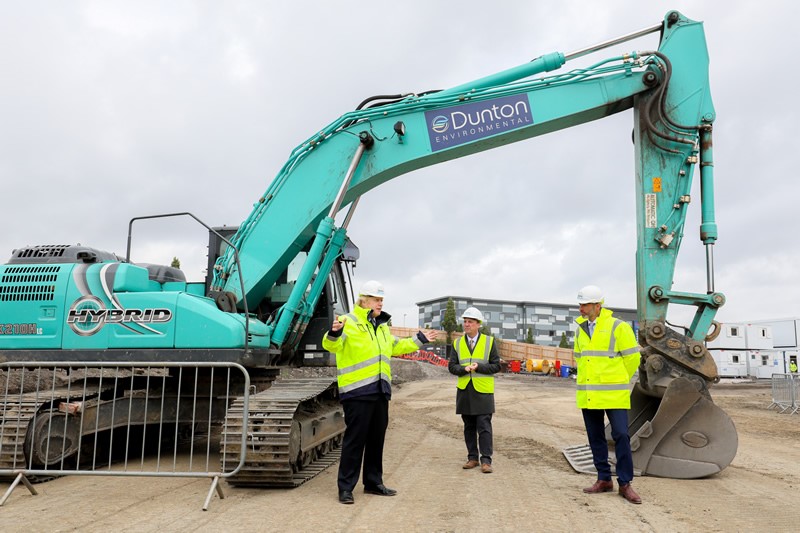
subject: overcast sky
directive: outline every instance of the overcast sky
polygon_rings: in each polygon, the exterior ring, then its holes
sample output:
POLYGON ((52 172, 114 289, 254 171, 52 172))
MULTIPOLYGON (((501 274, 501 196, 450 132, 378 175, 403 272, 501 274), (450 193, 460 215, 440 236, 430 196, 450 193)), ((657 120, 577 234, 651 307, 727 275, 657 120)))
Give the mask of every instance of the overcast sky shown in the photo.
MULTIPOLYGON (((443 2, 411 0, 400 2, 324 1, 289 2, 141 1, 0 1, 0 179, 3 185, 1 253, 32 244, 85 244, 124 255, 129 219, 138 216, 189 211, 210 225, 239 225, 297 145, 368 96, 448 88, 520 64, 547 52, 568 52, 659 23, 671 8, 705 24, 711 65, 711 88, 716 110, 714 150, 719 239, 715 248, 716 286, 729 300, 716 317, 725 322, 800 316, 800 246, 797 239, 797 208, 798 93, 792 58, 800 8, 796 2, 594 0, 443 2)), ((632 110, 606 119, 403 175, 363 196, 348 233, 361 250, 355 285, 377 278, 386 286, 386 310, 395 316, 395 325, 417 325, 416 302, 446 295, 572 303, 579 287, 593 282, 606 290, 608 307, 635 307, 635 215, 632 110)), ((204 278, 206 230, 186 219, 135 225, 131 259, 168 264, 177 255, 191 281, 204 278)), ((705 293, 705 252, 699 241, 699 178, 698 174, 673 290, 705 293)), ((622 46, 626 51, 656 48, 656 35, 622 46)), ((578 66, 616 55, 605 50, 578 66)), ((685 307, 669 317, 688 317, 685 307)))

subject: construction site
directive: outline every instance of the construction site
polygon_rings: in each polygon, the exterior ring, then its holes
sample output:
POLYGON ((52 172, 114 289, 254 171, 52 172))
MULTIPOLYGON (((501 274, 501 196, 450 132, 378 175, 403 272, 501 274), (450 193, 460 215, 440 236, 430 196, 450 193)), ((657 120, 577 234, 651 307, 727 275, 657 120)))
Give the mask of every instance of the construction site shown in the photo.
MULTIPOLYGON (((730 365, 766 367, 755 373, 721 374, 713 354, 719 336, 740 338, 717 314, 740 288, 737 278, 753 286, 770 308, 779 294, 796 304, 781 284, 761 289, 753 279, 779 275, 716 258, 715 131, 738 153, 741 131, 717 127, 704 22, 674 9, 562 49, 476 64, 488 39, 457 61, 436 53, 441 43, 411 54, 413 64, 429 57, 436 82, 397 79, 403 71, 387 51, 429 41, 452 28, 436 15, 422 35, 376 31, 372 9, 339 13, 341 28, 368 28, 378 39, 361 36, 340 55, 356 70, 325 59, 329 74, 298 66, 309 58, 297 56, 282 76, 263 58, 268 49, 282 57, 292 51, 287 34, 246 54, 222 16, 223 41, 210 41, 206 25, 193 25, 184 38, 153 43, 148 30, 129 32, 165 9, 159 3, 135 16, 112 8, 43 18, 34 8, 8 48, 54 43, 42 65, 23 55, 9 80, 25 80, 6 100, 46 118, 7 150, 27 163, 8 173, 7 182, 38 184, 48 191, 34 208, 26 202, 8 202, 9 259, 0 265, 0 531, 794 531, 800 477, 800 382, 796 354, 730 353, 730 365), (428 183, 427 168, 501 148, 526 159, 490 156, 484 169, 461 166, 441 191, 428 183), (398 304, 423 292, 469 294, 478 289, 513 300, 430 304, 430 315, 398 304), (238 146, 281 148, 283 155, 266 183, 261 175, 268 158, 236 168, 238 146), (206 82, 225 78, 208 53, 229 50, 236 86, 206 82), (552 151, 517 148, 540 137, 562 138, 554 166, 542 165, 552 151), (238 118, 218 103, 253 96, 275 108, 244 105, 238 118), (66 84, 79 92, 62 94, 49 77, 80 67, 80 77, 66 84), (170 55, 185 48, 206 74, 196 78, 170 55), (353 80, 343 110, 327 107, 340 80, 353 80), (525 290, 568 306, 513 305, 525 290), (418 170, 419 185, 398 191, 383 184, 418 170), (301 98, 294 80, 303 69, 313 73, 313 92, 301 98), (154 139, 150 149, 133 150, 137 138, 122 128, 142 116, 139 141, 154 139), (154 80, 192 80, 170 100, 154 80), (157 67, 129 77, 142 53, 155 51, 157 67), (619 479, 609 481, 605 445, 616 446, 619 479), (431 316, 424 328, 391 327, 394 319, 431 316), (53 88, 58 100, 42 106, 31 87, 53 88), (62 132, 49 123, 62 109, 76 109, 62 132), (110 34, 112 54, 94 61, 95 44, 110 34), (61 42, 80 42, 70 59, 61 61, 61 42), (615 316, 613 297, 637 301, 615 316), (248 138, 242 125, 255 121, 266 127, 248 138), (397 225, 420 217, 419 229, 403 232, 397 225), (200 111, 215 110, 204 124, 189 120, 200 111), (684 236, 695 236, 678 267, 684 236), (562 202, 547 186, 559 183, 565 190, 562 202), (186 98, 210 85, 216 89, 196 100, 186 98), (127 238, 100 230, 127 226, 127 238), (356 11, 371 11, 361 24, 354 24, 356 11), (383 65, 391 75, 370 79, 383 65)), ((266 12, 238 15, 257 36, 307 26, 266 12)), ((726 220, 741 219, 743 200, 731 181, 720 180, 726 220)), ((322 30, 305 37, 315 56, 354 31, 321 42, 322 30)), ((554 33, 583 38, 586 27, 563 19, 554 33)), ((186 18, 181 7, 162 26, 171 30, 186 18)), ((737 255, 774 261, 731 245, 737 255)), ((531 35, 531 13, 516 33, 531 35)), ((747 187, 759 168, 741 172, 747 187)), ((224 13, 205 14, 212 28, 224 13)))
MULTIPOLYGON (((645 504, 633 506, 614 493, 586 495, 582 491, 594 478, 575 472, 561 454, 561 447, 585 441, 581 412, 575 407, 575 381, 568 379, 524 373, 497 374, 494 473, 487 475, 461 469, 465 454, 460 417, 455 414, 455 378, 442 366, 394 358, 395 383, 384 455, 385 483, 399 492, 393 499, 363 494, 359 485, 355 492, 356 505, 342 507, 337 500, 335 464, 296 489, 233 488, 223 481, 224 500, 214 496, 206 513, 199 509, 210 485, 208 479, 67 476, 34 485, 38 495, 32 495, 20 484, 0 510, 0 528, 4 531, 119 531, 123 532, 268 530, 273 531, 554 531, 720 531, 795 531, 794 513, 800 476, 800 418, 770 409, 770 384, 741 380, 720 383, 712 392, 714 400, 730 414, 739 432, 739 452, 730 466, 717 475, 692 481, 640 476, 633 481, 645 504)), ((0 482, 0 493, 10 485, 0 482)))

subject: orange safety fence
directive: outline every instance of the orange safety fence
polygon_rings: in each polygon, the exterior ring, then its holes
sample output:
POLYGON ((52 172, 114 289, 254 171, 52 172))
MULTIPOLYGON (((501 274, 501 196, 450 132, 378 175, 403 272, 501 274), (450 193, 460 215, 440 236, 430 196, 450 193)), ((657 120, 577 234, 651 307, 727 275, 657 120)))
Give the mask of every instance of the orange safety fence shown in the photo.
POLYGON ((403 359, 421 361, 427 362, 434 365, 444 367, 448 366, 448 360, 428 351, 423 350, 419 350, 412 353, 395 356, 403 359))

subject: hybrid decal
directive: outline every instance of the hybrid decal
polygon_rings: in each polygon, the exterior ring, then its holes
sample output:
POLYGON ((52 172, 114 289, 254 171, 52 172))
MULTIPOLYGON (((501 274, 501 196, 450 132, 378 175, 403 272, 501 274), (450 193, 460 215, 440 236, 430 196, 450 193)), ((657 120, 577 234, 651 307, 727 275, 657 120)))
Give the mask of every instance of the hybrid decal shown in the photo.
POLYGON ((527 95, 522 94, 460 105, 441 110, 425 111, 425 117, 432 151, 437 151, 494 135, 510 131, 534 124, 527 95))
MULTIPOLYGON (((117 308, 108 310, 99 297, 88 295, 80 298, 73 303, 68 312, 67 322, 72 330, 77 334, 83 336, 90 336, 96 334, 105 324, 120 324, 127 327, 126 324, 133 324, 142 325, 150 323, 166 323, 172 319, 172 312, 165 308, 155 308, 139 309, 133 308, 123 309, 117 308)), ((152 332, 161 334, 156 330, 143 326, 152 332)))

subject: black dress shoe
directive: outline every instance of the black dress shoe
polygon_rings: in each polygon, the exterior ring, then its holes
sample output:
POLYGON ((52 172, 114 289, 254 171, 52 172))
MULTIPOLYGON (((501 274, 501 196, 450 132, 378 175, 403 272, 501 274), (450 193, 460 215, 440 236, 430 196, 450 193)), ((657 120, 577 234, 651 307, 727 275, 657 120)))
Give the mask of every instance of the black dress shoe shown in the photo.
POLYGON ((382 484, 373 487, 369 487, 365 486, 364 491, 365 493, 386 496, 393 496, 397 494, 396 490, 388 488, 382 484))
POLYGON ((343 504, 354 504, 354 498, 352 492, 353 491, 341 490, 339 492, 339 502, 343 504))

